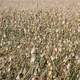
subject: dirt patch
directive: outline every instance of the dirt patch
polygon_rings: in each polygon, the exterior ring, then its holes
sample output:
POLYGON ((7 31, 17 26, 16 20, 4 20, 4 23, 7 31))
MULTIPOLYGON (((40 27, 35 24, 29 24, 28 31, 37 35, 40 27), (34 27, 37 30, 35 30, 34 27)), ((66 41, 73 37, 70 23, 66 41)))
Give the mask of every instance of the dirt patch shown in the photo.
POLYGON ((74 5, 75 6, 79 6, 80 4, 79 3, 80 1, 78 0, 4 0, 0 0, 0 9, 13 8, 25 9, 29 9, 36 8, 37 6, 37 1, 38 1, 38 6, 40 8, 44 8, 57 7, 64 7, 62 8, 66 7, 66 8, 70 7, 74 5))

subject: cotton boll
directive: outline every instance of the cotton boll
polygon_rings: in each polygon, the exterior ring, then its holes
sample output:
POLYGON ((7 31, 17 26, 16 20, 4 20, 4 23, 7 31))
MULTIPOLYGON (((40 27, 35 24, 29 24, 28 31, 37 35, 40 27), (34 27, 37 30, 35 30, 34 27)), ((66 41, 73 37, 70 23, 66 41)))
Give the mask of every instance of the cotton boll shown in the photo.
POLYGON ((32 48, 31 53, 31 54, 35 53, 35 48, 32 48))
POLYGON ((31 57, 31 61, 29 62, 34 63, 35 59, 35 55, 32 55, 31 57))
POLYGON ((16 80, 20 80, 19 74, 16 78, 16 80))
POLYGON ((68 70, 70 68, 70 64, 68 64, 67 67, 68 70))
POLYGON ((35 53, 34 55, 35 51, 35 47, 33 47, 31 51, 31 61, 29 62, 34 63, 35 59, 35 53))

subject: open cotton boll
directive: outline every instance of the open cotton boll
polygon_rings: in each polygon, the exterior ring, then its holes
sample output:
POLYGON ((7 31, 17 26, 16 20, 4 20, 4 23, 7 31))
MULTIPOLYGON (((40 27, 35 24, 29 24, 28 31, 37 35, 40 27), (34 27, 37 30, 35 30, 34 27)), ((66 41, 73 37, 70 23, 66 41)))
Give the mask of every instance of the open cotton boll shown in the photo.
POLYGON ((35 47, 33 47, 31 51, 31 54, 35 53, 35 47))
POLYGON ((35 48, 33 47, 31 51, 31 61, 29 62, 34 63, 35 59, 35 53, 34 55, 35 51, 35 48))
POLYGON ((19 74, 16 78, 16 80, 20 80, 19 74))
POLYGON ((31 57, 31 61, 29 62, 33 63, 35 60, 35 55, 32 55, 31 57))

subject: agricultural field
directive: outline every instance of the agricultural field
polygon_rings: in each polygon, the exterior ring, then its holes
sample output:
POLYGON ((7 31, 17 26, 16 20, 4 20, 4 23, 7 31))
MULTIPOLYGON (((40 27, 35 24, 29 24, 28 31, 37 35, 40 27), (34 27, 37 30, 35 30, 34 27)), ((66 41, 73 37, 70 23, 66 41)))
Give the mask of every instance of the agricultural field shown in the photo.
MULTIPOLYGON (((68 8, 67 7, 65 11, 64 8, 60 7, 48 8, 25 9, 21 9, 15 8, 16 9, 11 8, 1 9, 1 6, 0 9, 0 80, 80 80, 80 16, 79 5, 76 6, 78 7, 74 7, 75 5, 73 6, 68 8)), ((72 0, 74 1, 76 0, 72 0)))

